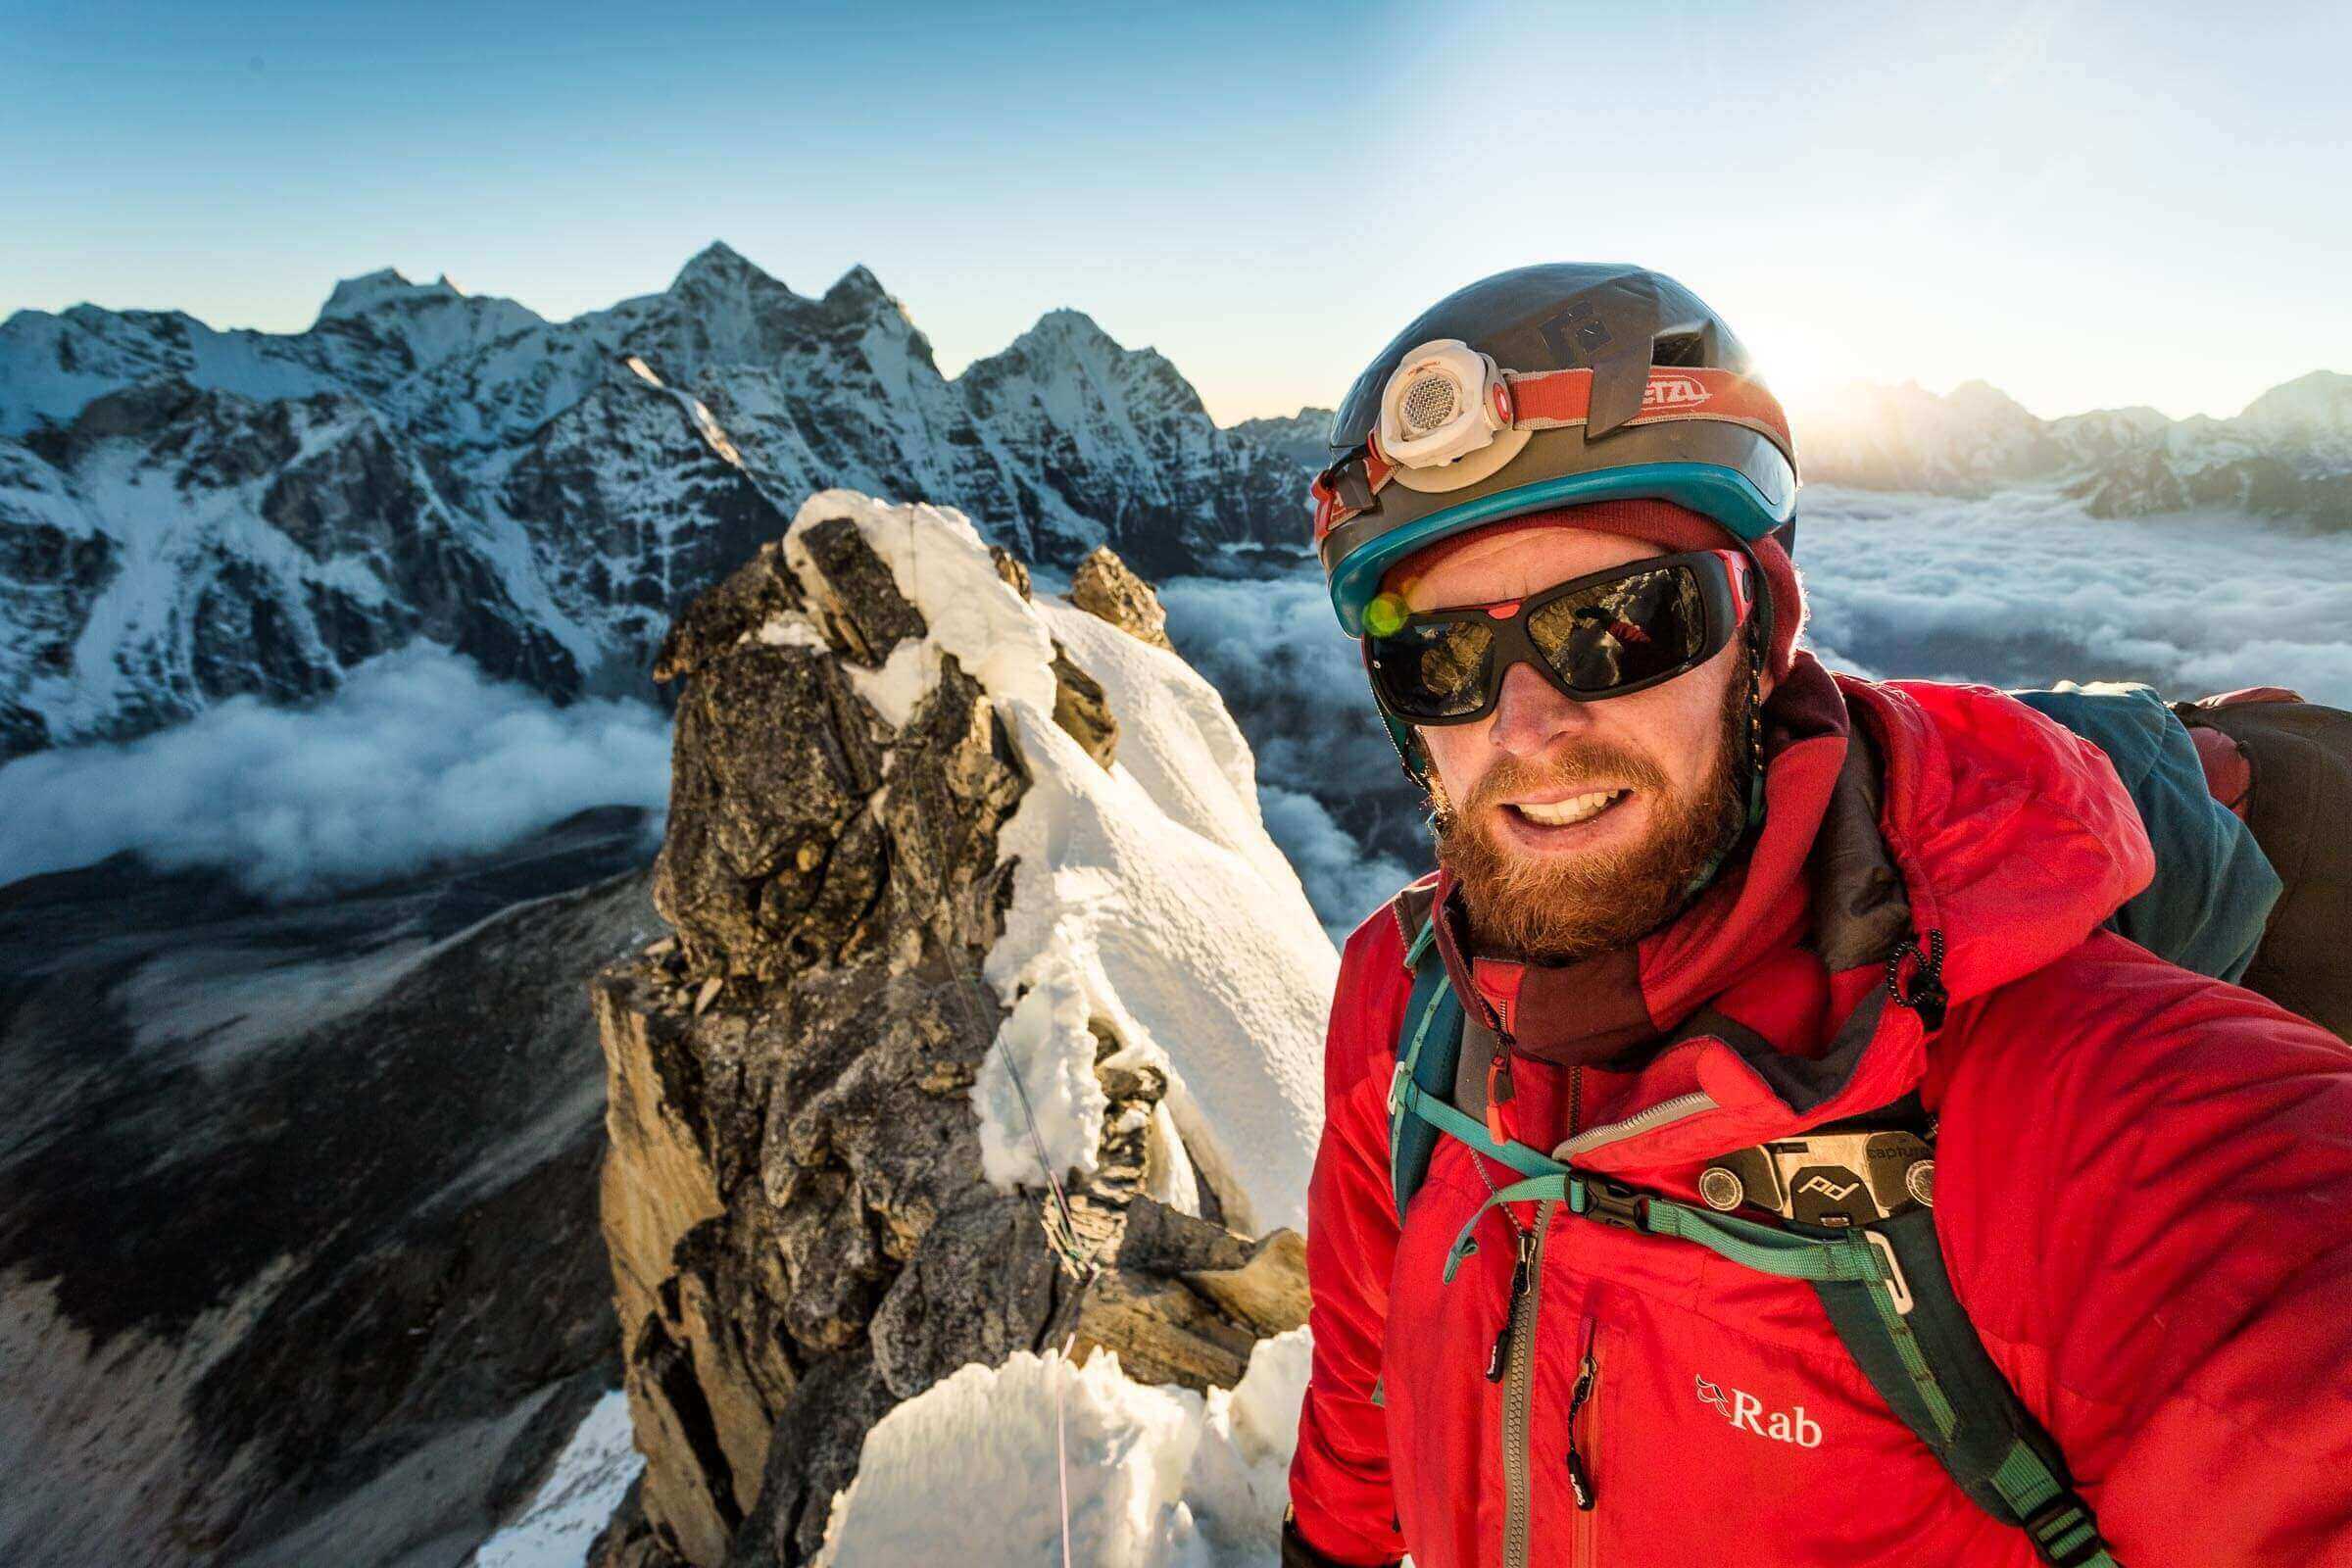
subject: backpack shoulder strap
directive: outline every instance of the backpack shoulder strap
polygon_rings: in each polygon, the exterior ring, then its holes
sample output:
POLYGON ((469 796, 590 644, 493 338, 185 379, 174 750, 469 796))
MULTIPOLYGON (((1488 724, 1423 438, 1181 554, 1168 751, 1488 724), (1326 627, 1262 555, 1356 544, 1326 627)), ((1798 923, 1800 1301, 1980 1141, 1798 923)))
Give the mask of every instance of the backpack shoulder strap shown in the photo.
POLYGON ((2088 1505, 2076 1494, 2063 1455, 1986 1353, 1949 1281, 1929 1208, 1920 1206, 1861 1228, 1864 1239, 1889 1258, 1892 1278, 1882 1282, 1813 1281, 1836 1332, 1865 1376, 1973 1500, 1994 1516, 2024 1529, 2044 1564, 2116 1568, 2088 1505))
POLYGON ((1415 980, 1401 1018, 1389 1102, 1392 1193, 1400 1225, 1409 1202, 1426 1176, 1440 1132, 1435 1122, 1411 1112, 1407 1087, 1442 1098, 1451 1087, 1460 1042, 1463 1011, 1434 947, 1434 926, 1426 915, 1404 956, 1415 980))
POLYGON ((2352 838, 2341 827, 2352 814, 2352 712, 2292 699, 2290 694, 2242 693, 2179 707, 2176 711, 2193 728, 2225 735, 2235 746, 2251 771, 2245 808, 2253 834, 2285 885, 2242 983, 2352 1041, 2352 962, 2346 959, 2342 934, 2352 917, 2352 838))
POLYGON ((1952 1289, 1928 1206, 1914 1206, 1870 1223, 1835 1228, 1811 1225, 1773 1226, 1623 1186, 1613 1180, 1554 1163, 1551 1169, 1501 1188, 1464 1224, 1446 1260, 1446 1279, 1475 1246, 1471 1235, 1486 1207, 1525 1200, 1553 1200, 1588 1221, 1696 1243, 1731 1263, 1813 1285, 1840 1341, 1890 1408, 1925 1444, 1967 1494, 1995 1518, 2024 1530, 2040 1561, 2056 1568, 2117 1568, 2088 1506, 2075 1491, 2062 1454, 1989 1358, 1952 1289))

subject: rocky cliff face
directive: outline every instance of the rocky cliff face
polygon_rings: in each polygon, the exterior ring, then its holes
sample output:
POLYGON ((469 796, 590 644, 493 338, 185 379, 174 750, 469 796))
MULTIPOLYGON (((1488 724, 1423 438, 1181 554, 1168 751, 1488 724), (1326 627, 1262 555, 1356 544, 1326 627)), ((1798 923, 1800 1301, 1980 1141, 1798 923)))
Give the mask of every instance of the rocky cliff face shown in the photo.
MULTIPOLYGON (((1070 1343, 1114 1349, 1133 1376, 1203 1388, 1237 1382, 1256 1340, 1302 1322, 1306 1298, 1297 1233, 1249 1238, 1217 1222, 1250 1203, 1205 1146, 1190 1149, 1169 1104, 1184 1066, 1157 1053, 1133 1021, 1042 979, 1008 1002, 990 970, 1016 896, 1007 826, 1048 768, 1116 769, 1121 715, 1057 637, 1045 649, 1020 564, 1000 550, 993 567, 927 518, 820 495, 779 541, 688 608, 662 647, 658 673, 680 685, 671 813, 654 895, 674 935, 599 975, 593 994, 610 1075, 604 1211, 637 1443, 648 1460, 639 1494, 600 1548, 607 1564, 797 1564, 810 1559, 873 1423, 964 1364, 1070 1343), (988 1079, 1017 1072, 1024 1126, 991 1121, 988 1079), (885 560, 873 541, 902 523, 939 536, 885 560), (1076 748, 1039 753, 1034 725, 1049 722, 1076 748), (939 585, 926 612, 901 586, 928 572, 939 585), (1023 1021, 1052 1004, 1063 1035, 1023 1021)), ((1088 597, 1140 638, 1158 635, 1156 600, 1107 553, 1087 564, 1088 597)))
POLYGON ((954 504, 1026 558, 1067 566, 1105 542, 1152 571, 1186 568, 1235 550, 1302 539, 1304 468, 1280 433, 1219 430, 1176 368, 1152 350, 1124 350, 1084 316, 1063 310, 952 381, 939 372, 926 340, 868 271, 855 269, 817 299, 797 294, 720 244, 692 259, 668 290, 555 323, 515 304, 381 272, 342 283, 305 333, 220 332, 175 312, 20 312, 0 325, 0 758, 74 740, 139 734, 237 692, 285 701, 318 694, 368 655, 426 636, 558 697, 641 689, 656 643, 685 599, 745 558, 821 482, 954 504))

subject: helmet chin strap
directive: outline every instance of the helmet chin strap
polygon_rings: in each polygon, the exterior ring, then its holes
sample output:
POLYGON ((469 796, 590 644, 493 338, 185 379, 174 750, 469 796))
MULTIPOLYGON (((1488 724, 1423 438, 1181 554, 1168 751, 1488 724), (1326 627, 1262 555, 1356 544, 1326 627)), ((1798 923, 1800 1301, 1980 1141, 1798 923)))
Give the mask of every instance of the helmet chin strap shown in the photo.
POLYGON ((1766 652, 1770 645, 1769 596, 1758 600, 1758 610, 1744 628, 1748 668, 1746 696, 1743 701, 1745 741, 1740 777, 1734 787, 1745 795, 1745 810, 1738 818, 1728 814, 1722 843, 1703 869, 1691 880, 1685 892, 1685 905, 1707 887, 1742 842, 1764 822, 1766 810, 1765 778, 1762 733, 1762 680, 1766 652))

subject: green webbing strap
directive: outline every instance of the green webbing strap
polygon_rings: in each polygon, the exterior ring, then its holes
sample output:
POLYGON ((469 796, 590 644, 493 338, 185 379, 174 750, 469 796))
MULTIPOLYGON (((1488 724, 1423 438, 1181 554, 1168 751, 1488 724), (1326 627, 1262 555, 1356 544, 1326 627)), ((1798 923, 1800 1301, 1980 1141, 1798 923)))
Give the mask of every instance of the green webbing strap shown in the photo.
POLYGON ((2116 1568, 2086 1504, 2074 1493, 2062 1454, 2018 1397, 1984 1349, 1952 1288, 1935 1232, 1932 1211, 1922 1207, 1845 1234, 1866 1247, 1875 1234, 1898 1266, 1909 1305, 1902 1311, 1890 1292, 1827 1282, 1815 1285, 1833 1325, 1860 1370, 1972 1498, 1993 1516, 2024 1529, 2043 1561, 2064 1568, 2116 1568))
POLYGON ((1403 1021, 1389 1095, 1392 1198, 1401 1226, 1409 1201, 1424 1178, 1439 1137, 1439 1128, 1425 1115, 1416 1120, 1410 1111, 1415 1096, 1451 1083, 1459 1051, 1462 1015, 1458 1000, 1453 997, 1443 964, 1423 962, 1434 935, 1434 924, 1425 921, 1419 937, 1408 947, 1407 960, 1415 975, 1403 1021))
POLYGON ((1883 1297, 1889 1274, 1880 1254, 1858 1235, 1817 1237, 1788 1232, 1617 1186, 1511 1145, 1549 1169, 1494 1192, 1462 1226, 1446 1260, 1446 1279, 1451 1280, 1461 1260, 1475 1250, 1474 1230, 1490 1208, 1518 1200, 1561 1200, 1573 1214, 1643 1233, 1694 1242, 1740 1266, 1786 1278, 1872 1286, 1883 1297))
POLYGON ((1425 919, 1421 928, 1405 954, 1404 963, 1407 970, 1416 970, 1435 937, 1434 907, 1431 916, 1425 919))

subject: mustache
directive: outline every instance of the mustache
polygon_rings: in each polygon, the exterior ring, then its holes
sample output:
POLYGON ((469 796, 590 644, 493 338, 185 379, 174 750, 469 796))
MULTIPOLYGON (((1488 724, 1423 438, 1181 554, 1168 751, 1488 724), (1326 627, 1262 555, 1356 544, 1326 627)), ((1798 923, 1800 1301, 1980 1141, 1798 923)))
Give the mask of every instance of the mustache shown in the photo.
POLYGON ((1661 768, 1649 758, 1616 746, 1595 743, 1566 757, 1543 762, 1510 758, 1496 761, 1477 783, 1461 809, 1469 813, 1514 797, 1554 788, 1577 794, 1604 786, 1663 791, 1668 782, 1661 768))

